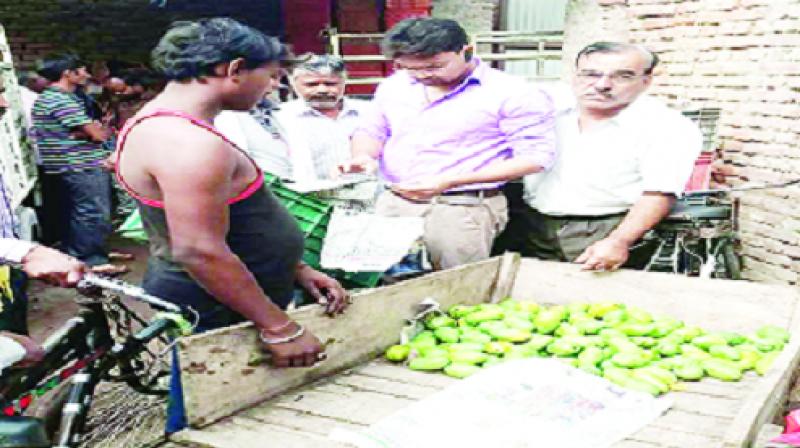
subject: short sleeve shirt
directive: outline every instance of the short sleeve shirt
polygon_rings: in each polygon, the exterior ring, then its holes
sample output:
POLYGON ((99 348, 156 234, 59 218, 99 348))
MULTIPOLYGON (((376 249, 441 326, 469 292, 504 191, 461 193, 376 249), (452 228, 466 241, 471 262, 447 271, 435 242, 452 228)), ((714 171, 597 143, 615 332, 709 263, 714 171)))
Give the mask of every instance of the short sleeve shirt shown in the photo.
POLYGON ((92 119, 88 116, 84 102, 75 94, 53 87, 49 87, 41 93, 34 103, 32 114, 32 120, 33 134, 41 156, 42 166, 45 172, 50 174, 84 170, 98 167, 103 160, 108 156, 108 151, 102 148, 101 144, 84 137, 79 137, 72 135, 74 131, 85 125, 92 123, 92 119))

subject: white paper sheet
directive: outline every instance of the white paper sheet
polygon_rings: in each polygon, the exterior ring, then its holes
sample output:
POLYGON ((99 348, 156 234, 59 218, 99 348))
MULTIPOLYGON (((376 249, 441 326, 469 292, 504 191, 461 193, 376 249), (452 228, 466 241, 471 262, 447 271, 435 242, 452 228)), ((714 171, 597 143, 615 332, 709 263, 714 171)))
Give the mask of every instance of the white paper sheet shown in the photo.
POLYGON ((552 359, 529 359, 508 362, 482 371, 434 395, 402 409, 361 432, 354 432, 336 428, 330 438, 364 448, 502 447, 506 448, 547 447, 570 448, 606 448, 635 432, 665 412, 672 404, 668 396, 657 399, 646 394, 621 388, 605 380, 552 359))
POLYGON ((340 209, 334 209, 323 245, 321 256, 321 266, 330 269, 341 269, 353 272, 365 271, 372 272, 382 272, 401 260, 409 251, 413 244, 422 236, 424 228, 423 218, 413 217, 387 217, 370 214, 359 214, 351 215, 340 209))

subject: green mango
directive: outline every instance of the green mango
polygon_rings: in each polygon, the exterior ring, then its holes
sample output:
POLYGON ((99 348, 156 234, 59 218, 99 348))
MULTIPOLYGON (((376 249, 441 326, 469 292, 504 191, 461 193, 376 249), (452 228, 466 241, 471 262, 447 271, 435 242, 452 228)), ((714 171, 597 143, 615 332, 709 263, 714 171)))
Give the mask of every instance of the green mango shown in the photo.
POLYGON ((562 339, 555 339, 552 343, 548 345, 546 349, 548 353, 561 357, 566 357, 571 356, 577 354, 581 350, 580 347, 572 343, 568 340, 562 339))
POLYGON ((626 309, 615 309, 617 310, 610 311, 603 316, 602 320, 612 325, 618 325, 626 321, 628 317, 626 309))
POLYGON ((653 330, 650 334, 650 336, 660 338, 664 337, 683 326, 683 322, 674 319, 668 318, 661 318, 653 322, 653 330))
POLYGON ((535 348, 536 351, 542 350, 554 340, 554 337, 549 335, 533 334, 530 340, 525 344, 535 348))
POLYGON ((628 336, 645 336, 649 334, 653 331, 654 327, 653 323, 648 323, 627 322, 616 327, 621 331, 628 336))
POLYGON ((484 344, 491 341, 492 337, 476 329, 470 328, 463 328, 458 341, 466 343, 473 343, 484 344))
POLYGON ((703 330, 698 327, 683 327, 675 330, 673 334, 682 338, 684 342, 691 342, 694 338, 699 336, 703 334, 703 330))
POLYGON ((448 358, 444 357, 418 357, 411 360, 408 365, 410 369, 414 370, 423 371, 431 371, 440 370, 446 367, 450 362, 448 358))
POLYGON ((493 341, 485 343, 483 350, 485 353, 499 355, 509 352, 514 346, 513 344, 508 342, 502 341, 493 341))
POLYGON ((551 307, 540 311, 535 317, 533 322, 538 333, 543 334, 552 334, 561 324, 563 312, 557 310, 553 310, 551 307))
POLYGON ((702 360, 710 358, 712 356, 700 348, 694 345, 690 344, 681 344, 679 347, 683 356, 691 358, 698 360, 702 360))
POLYGON ((475 311, 477 307, 469 305, 454 305, 448 310, 448 314, 454 319, 458 319, 462 318, 475 311))
POLYGON ((440 346, 431 346, 427 347, 424 347, 419 350, 419 354, 424 357, 447 357, 450 353, 448 349, 444 347, 440 346))
POLYGON ((555 336, 559 336, 560 337, 568 335, 580 335, 582 334, 578 328, 568 323, 562 323, 554 332, 555 336))
POLYGON ((605 328, 601 330, 598 333, 601 338, 607 342, 615 338, 627 338, 627 335, 615 328, 605 328))
POLYGON ((425 320, 425 325, 427 329, 434 330, 444 327, 456 327, 457 323, 456 320, 451 317, 444 315, 434 315, 432 314, 427 316, 425 320))
POLYGON ((621 305, 616 303, 604 302, 599 302, 590 304, 586 311, 591 317, 596 318, 602 318, 609 312, 620 309, 621 305))
POLYGON ((664 383, 668 386, 672 386, 674 384, 678 382, 678 377, 670 370, 672 369, 667 369, 653 365, 648 366, 637 369, 637 371, 651 375, 655 377, 660 381, 664 383))
POLYGON ((569 304, 568 304, 566 308, 570 315, 577 313, 587 313, 589 306, 589 304, 584 302, 574 302, 569 304))
POLYGON ((496 365, 503 363, 505 359, 500 357, 494 356, 490 356, 482 365, 483 368, 487 368, 496 365))
POLYGON ((659 395, 665 393, 669 391, 669 385, 661 380, 655 375, 646 371, 638 369, 634 369, 631 373, 632 378, 643 382, 648 384, 658 391, 657 393, 649 392, 655 395, 659 395))
POLYGON ((701 363, 703 368, 710 377, 726 381, 737 381, 741 379, 743 373, 739 365, 733 362, 717 358, 711 358, 702 361, 701 363))
POLYGON ((589 335, 595 335, 608 326, 608 323, 601 321, 590 319, 586 320, 581 320, 573 324, 581 333, 589 335))
POLYGON ((603 352, 600 348, 593 346, 589 346, 584 349, 578 356, 579 363, 582 365, 591 365, 595 366, 600 363, 603 359, 603 352))
POLYGON ((455 351, 450 353, 449 358, 450 362, 455 363, 480 364, 488 360, 488 355, 482 352, 476 351, 455 351))
POLYGON ((539 356, 538 352, 522 345, 518 346, 514 346, 509 352, 503 354, 503 359, 507 360, 520 359, 526 359, 539 356))
POLYGON ((445 326, 444 327, 440 327, 434 330, 434 334, 439 341, 446 343, 452 343, 460 341, 460 331, 456 328, 445 326))
POLYGON ((782 349, 784 344, 781 339, 770 338, 766 338, 756 335, 750 335, 748 339, 758 350, 764 353, 782 349))
POLYGON ((483 322, 487 321, 502 320, 505 315, 501 307, 495 308, 489 308, 481 309, 472 313, 471 313, 464 317, 466 323, 471 326, 475 326, 483 322))
POLYGON ((737 345, 743 344, 748 340, 744 336, 738 333, 732 332, 719 332, 718 334, 726 340, 728 345, 736 346, 737 345))
POLYGON ((679 379, 687 381, 697 381, 703 378, 705 373, 703 368, 699 362, 685 362, 674 366, 672 370, 679 379))
POLYGON ((435 336, 433 332, 429 330, 425 330, 420 332, 411 339, 411 342, 416 342, 429 341, 436 342, 436 340, 435 336))
POLYGON ((757 362, 761 359, 762 355, 758 352, 748 351, 740 351, 741 358, 738 362, 739 367, 744 371, 754 369, 757 362))
POLYGON ((780 353, 781 352, 771 352, 764 355, 755 363, 755 370, 758 374, 762 376, 766 374, 780 353))
POLYGON ((790 337, 790 333, 783 328, 772 325, 768 325, 760 328, 755 332, 759 337, 767 339, 776 339, 781 341, 785 343, 789 341, 790 337))
POLYGON ((484 333, 489 334, 493 331, 500 329, 505 329, 510 328, 502 321, 487 321, 480 323, 477 327, 477 329, 484 333))
POLYGON ((570 312, 567 321, 571 324, 575 325, 579 322, 586 321, 596 321, 586 313, 579 311, 575 312, 570 312))
POLYGON ((498 303, 499 306, 505 310, 509 311, 511 310, 516 311, 521 309, 520 302, 510 298, 506 298, 498 303))
POLYGON ((611 360, 616 366, 630 368, 642 367, 652 360, 641 350, 638 351, 633 351, 619 352, 612 356, 611 360))
POLYGON ((401 362, 406 360, 410 352, 410 347, 407 345, 401 345, 397 344, 399 345, 394 345, 388 348, 385 353, 385 358, 390 361, 397 362, 401 362))
POLYGON ((713 333, 695 337, 691 341, 692 344, 706 351, 708 351, 711 346, 718 345, 727 345, 727 341, 724 337, 719 334, 713 333))
POLYGON ((515 343, 519 343, 527 341, 531 338, 532 334, 527 331, 511 328, 504 328, 502 329, 491 330, 489 334, 494 338, 501 341, 511 342, 515 343))
POLYGON ((446 348, 450 353, 458 351, 469 351, 482 352, 484 344, 478 343, 458 342, 460 343, 455 343, 451 344, 446 348))
POLYGON ((655 338, 646 336, 639 336, 637 337, 632 337, 630 338, 632 342, 641 347, 647 348, 651 348, 655 346, 658 342, 655 338))
POLYGON ((534 330, 534 325, 529 319, 525 319, 516 317, 507 317, 502 321, 510 328, 526 331, 530 332, 534 330))
POLYGON ((533 315, 537 314, 541 309, 541 305, 536 302, 530 301, 520 301, 520 309, 529 313, 533 315))
POLYGON ((606 359, 600 363, 600 369, 604 371, 604 373, 607 369, 612 368, 618 368, 610 359, 606 359))
POLYGON ((627 307, 628 318, 630 321, 634 321, 638 323, 643 323, 645 324, 653 322, 652 314, 638 307, 632 306, 627 307))
POLYGON ((522 320, 531 324, 535 314, 527 311, 523 311, 505 310, 505 317, 504 321, 508 319, 513 319, 522 320))
POLYGON ((463 363, 456 363, 454 362, 444 367, 444 373, 451 377, 462 379, 467 377, 481 370, 481 368, 473 364, 463 363))
POLYGON ((679 345, 672 340, 659 340, 655 347, 655 350, 662 355, 667 356, 672 356, 676 355, 680 352, 679 345))
POLYGON ((726 345, 713 345, 709 347, 708 352, 713 356, 718 358, 725 359, 732 361, 739 361, 741 358, 741 353, 734 347, 726 345))
POLYGON ((640 351, 640 347, 627 338, 625 337, 617 337, 608 340, 607 343, 608 347, 612 348, 615 352, 640 351))

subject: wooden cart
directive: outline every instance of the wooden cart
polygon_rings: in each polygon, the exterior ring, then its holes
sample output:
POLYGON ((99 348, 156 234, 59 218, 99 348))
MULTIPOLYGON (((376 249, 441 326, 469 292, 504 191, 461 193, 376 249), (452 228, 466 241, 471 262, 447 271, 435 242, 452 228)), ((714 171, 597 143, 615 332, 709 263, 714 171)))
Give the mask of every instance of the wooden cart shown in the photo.
POLYGON ((579 271, 578 266, 524 259, 509 255, 358 294, 346 315, 333 319, 324 316, 317 306, 296 311, 293 316, 327 344, 328 360, 313 368, 277 370, 258 364, 255 331, 247 324, 187 338, 180 342, 182 377, 190 428, 173 436, 170 446, 229 448, 268 446, 293 447, 345 447, 327 437, 333 428, 360 429, 457 381, 443 375, 417 372, 380 360, 380 353, 396 341, 405 319, 414 316, 416 305, 426 297, 435 298, 444 308, 454 304, 496 301, 506 297, 556 304, 574 301, 616 301, 637 305, 656 313, 669 315, 710 330, 750 332, 767 323, 789 329, 793 337, 765 377, 749 372, 741 382, 728 383, 709 379, 687 384, 686 391, 671 392, 675 404, 666 414, 616 446, 622 448, 672 447, 691 448, 751 447, 759 429, 780 410, 800 357, 800 319, 797 288, 722 280, 705 280, 665 274, 625 271, 598 274, 579 271))

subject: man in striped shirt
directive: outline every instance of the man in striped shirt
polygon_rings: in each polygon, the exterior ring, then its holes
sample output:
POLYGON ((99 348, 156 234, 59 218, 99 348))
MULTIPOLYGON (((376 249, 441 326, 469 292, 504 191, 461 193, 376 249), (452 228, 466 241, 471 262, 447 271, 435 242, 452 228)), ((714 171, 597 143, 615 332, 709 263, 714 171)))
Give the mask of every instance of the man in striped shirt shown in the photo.
POLYGON ((86 84, 90 77, 84 64, 73 55, 54 56, 43 61, 39 73, 50 82, 49 87, 42 92, 35 102, 32 113, 33 131, 41 157, 45 187, 50 197, 45 197, 45 207, 54 206, 57 225, 63 229, 62 242, 64 251, 91 266, 96 272, 109 273, 123 272, 126 268, 109 264, 106 240, 112 229, 110 222, 111 198, 111 178, 106 166, 109 153, 100 146, 109 136, 109 131, 90 117, 83 102, 75 93, 77 88, 86 84), (56 192, 60 197, 53 197, 56 192))

